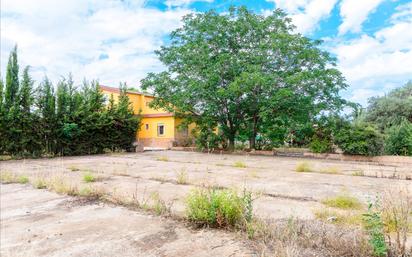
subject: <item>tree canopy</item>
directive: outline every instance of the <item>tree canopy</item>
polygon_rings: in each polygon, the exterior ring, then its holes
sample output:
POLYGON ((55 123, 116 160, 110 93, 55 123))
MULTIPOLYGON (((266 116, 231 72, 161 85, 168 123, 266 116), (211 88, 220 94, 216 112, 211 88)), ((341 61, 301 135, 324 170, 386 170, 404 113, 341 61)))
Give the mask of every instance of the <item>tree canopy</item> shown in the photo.
POLYGON ((335 67, 335 60, 326 52, 319 49, 320 41, 314 41, 293 32, 294 28, 290 20, 280 9, 267 16, 255 14, 244 7, 233 8, 227 14, 219 14, 213 10, 205 13, 188 15, 183 18, 183 26, 171 33, 170 45, 164 46, 156 52, 163 64, 168 68, 165 72, 151 73, 142 81, 142 88, 152 90, 157 98, 151 104, 156 107, 165 108, 190 121, 194 121, 202 128, 208 129, 217 127, 221 130, 223 138, 229 141, 229 147, 233 148, 236 136, 243 136, 248 138, 253 149, 257 136, 263 136, 272 141, 283 141, 288 133, 300 124, 304 124, 323 112, 337 112, 344 102, 337 93, 347 86, 341 74, 335 67))
POLYGON ((368 105, 365 116, 365 120, 373 123, 377 125, 380 129, 382 131, 392 126, 401 124, 403 120, 408 120, 406 121, 412 122, 412 80, 401 87, 393 90, 386 95, 379 97, 373 97, 368 100, 368 105))

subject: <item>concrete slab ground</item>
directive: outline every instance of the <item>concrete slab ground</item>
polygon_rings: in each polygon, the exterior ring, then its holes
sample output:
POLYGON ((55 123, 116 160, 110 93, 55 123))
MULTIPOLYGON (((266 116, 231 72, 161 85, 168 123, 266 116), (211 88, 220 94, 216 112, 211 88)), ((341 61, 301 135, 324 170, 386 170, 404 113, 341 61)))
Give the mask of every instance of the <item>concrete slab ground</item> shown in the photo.
POLYGON ((161 256, 252 256, 253 252, 235 235, 227 232, 216 230, 193 230, 175 221, 129 210, 122 207, 115 207, 100 203, 82 203, 72 197, 58 195, 44 190, 37 190, 27 185, 9 184, 1 186, 1 225, 0 256, 4 257, 63 256, 161 256))

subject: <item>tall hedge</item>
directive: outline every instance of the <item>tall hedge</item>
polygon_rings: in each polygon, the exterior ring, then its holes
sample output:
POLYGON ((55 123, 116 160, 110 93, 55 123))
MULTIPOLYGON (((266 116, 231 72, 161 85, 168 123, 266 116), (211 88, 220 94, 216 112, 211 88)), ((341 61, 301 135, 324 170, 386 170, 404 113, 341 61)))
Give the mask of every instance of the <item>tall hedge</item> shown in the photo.
POLYGON ((102 153, 106 150, 131 150, 139 123, 139 117, 135 116, 126 93, 126 85, 120 85, 120 95, 118 104, 114 104, 114 100, 106 101, 97 81, 84 81, 81 86, 75 87, 71 77, 61 79, 55 87, 47 77, 36 87, 29 74, 29 67, 26 66, 20 80, 17 59, 17 48, 11 52, 6 73, 6 83, 0 82, 0 154, 31 157, 50 155, 76 155, 102 153))

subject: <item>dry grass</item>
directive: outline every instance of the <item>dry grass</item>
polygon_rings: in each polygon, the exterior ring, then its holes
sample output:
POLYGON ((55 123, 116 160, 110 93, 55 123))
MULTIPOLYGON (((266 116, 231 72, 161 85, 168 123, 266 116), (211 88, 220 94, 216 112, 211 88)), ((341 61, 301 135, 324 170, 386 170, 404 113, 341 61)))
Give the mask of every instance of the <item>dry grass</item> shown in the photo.
POLYGON ((7 184, 10 183, 15 183, 16 179, 16 176, 12 173, 8 171, 2 171, 0 174, 0 179, 1 183, 7 184))
POLYGON ((78 190, 77 186, 64 180, 64 178, 62 177, 55 177, 48 181, 47 185, 47 189, 48 189, 55 192, 60 194, 64 194, 72 196, 74 196, 78 195, 78 190))
POLYGON ((248 177, 253 178, 259 178, 259 176, 256 170, 251 170, 253 171, 248 172, 248 177))
POLYGON ((286 220, 255 220, 249 224, 247 231, 248 236, 256 243, 255 247, 261 252, 260 256, 274 256, 297 257, 305 256, 354 257, 368 257, 372 256, 371 248, 368 244, 368 240, 362 230, 355 228, 346 228, 326 223, 322 221, 300 220, 291 218, 286 220))
POLYGON ((13 159, 12 156, 8 155, 0 155, 0 161, 5 161, 13 159))
POLYGON ((0 174, 0 182, 5 184, 12 183, 26 184, 29 183, 29 178, 25 175, 17 175, 7 171, 2 171, 0 174))
POLYGON ((43 189, 47 188, 47 182, 44 178, 38 177, 40 178, 37 178, 32 182, 33 186, 37 189, 43 189))
POLYGON ((313 212, 316 218, 324 222, 326 222, 343 226, 356 226, 360 227, 363 223, 363 217, 361 212, 355 211, 346 211, 338 210, 330 208, 323 208, 319 209, 315 209, 313 212))
POLYGON ((80 171, 80 168, 79 168, 75 166, 69 166, 68 169, 73 172, 80 171))
POLYGON ((396 189, 392 189, 385 191, 382 197, 382 207, 381 205, 382 220, 384 224, 384 228, 388 243, 391 256, 405 256, 409 252, 410 256, 412 256, 412 246, 409 251, 407 248, 407 242, 408 234, 412 232, 412 193, 406 188, 398 188, 396 189))
POLYGON ((308 162, 299 162, 296 166, 296 172, 312 172, 313 170, 311 166, 308 162))
POLYGON ((158 161, 162 161, 167 162, 169 161, 169 158, 166 156, 159 156, 155 159, 158 161))
POLYGON ((352 196, 346 194, 343 194, 328 198, 322 200, 321 202, 325 205, 329 207, 339 208, 340 209, 355 210, 359 210, 363 208, 363 206, 361 202, 356 198, 352 196))
POLYGON ((352 176, 365 176, 365 174, 363 170, 357 170, 352 172, 352 176))
POLYGON ((332 167, 328 167, 320 170, 319 173, 328 174, 337 175, 342 174, 342 173, 339 167, 338 167, 330 166, 332 167))
POLYGON ((236 161, 235 163, 234 161, 233 167, 240 168, 246 168, 247 166, 244 162, 240 161, 236 161))
POLYGON ((185 169, 181 169, 181 170, 177 172, 176 177, 176 183, 179 184, 183 185, 188 184, 188 175, 186 170, 185 169))

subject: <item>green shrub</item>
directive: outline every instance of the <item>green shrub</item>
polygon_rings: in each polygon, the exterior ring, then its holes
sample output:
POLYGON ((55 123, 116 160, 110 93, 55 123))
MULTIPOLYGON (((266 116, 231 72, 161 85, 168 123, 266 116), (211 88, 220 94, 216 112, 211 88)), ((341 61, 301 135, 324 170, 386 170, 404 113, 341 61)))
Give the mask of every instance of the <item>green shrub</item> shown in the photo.
POLYGON ((315 135, 312 139, 309 145, 310 151, 316 153, 324 153, 331 152, 332 148, 332 144, 330 140, 326 138, 322 139, 315 135))
POLYGON ((341 148, 343 152, 347 154, 362 155, 373 156, 381 154, 383 149, 383 140, 381 135, 372 125, 365 123, 360 123, 352 125, 346 128, 341 129, 335 136, 335 143, 341 148))
POLYGON ((403 121, 399 126, 394 126, 388 130, 387 137, 385 141, 385 153, 392 155, 399 155, 412 156, 412 124, 408 121, 403 121))
POLYGON ((369 242, 372 247, 375 256, 386 256, 387 250, 388 248, 385 241, 384 226, 381 216, 380 212, 373 209, 373 205, 369 203, 368 212, 364 214, 364 224, 365 228, 369 235, 369 242))
POLYGON ((92 175, 94 174, 89 173, 85 173, 83 176, 83 181, 87 183, 90 183, 95 181, 97 179, 92 175))
POLYGON ((187 215, 189 220, 199 225, 208 225, 214 227, 233 227, 238 226, 243 227, 246 223, 252 219, 252 203, 251 194, 248 192, 244 192, 243 195, 239 195, 236 191, 232 190, 202 189, 196 189, 190 193, 187 199, 186 204, 187 215))

